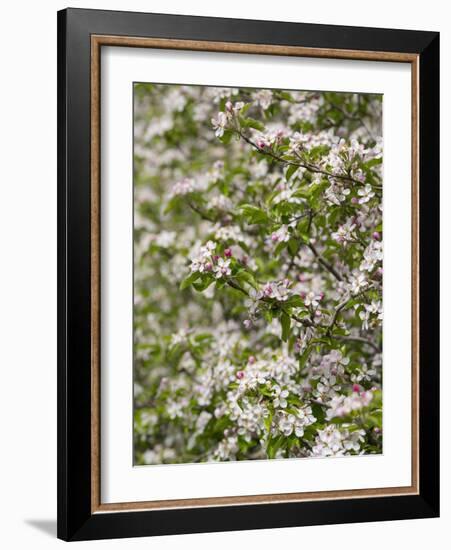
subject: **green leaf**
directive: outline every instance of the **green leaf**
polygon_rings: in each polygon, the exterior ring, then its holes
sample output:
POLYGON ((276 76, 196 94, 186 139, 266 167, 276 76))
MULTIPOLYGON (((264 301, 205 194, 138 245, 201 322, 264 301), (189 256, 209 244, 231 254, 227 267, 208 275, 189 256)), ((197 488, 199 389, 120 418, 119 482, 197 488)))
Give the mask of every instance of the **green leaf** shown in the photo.
POLYGON ((292 95, 288 92, 284 91, 280 91, 278 94, 280 98, 290 102, 294 101, 292 95))
POLYGON ((343 214, 343 210, 339 207, 331 207, 331 211, 328 217, 328 221, 331 227, 335 227, 339 219, 342 215, 343 214))
POLYGON ((366 417, 366 422, 368 426, 382 428, 382 410, 378 410, 373 412, 366 417))
POLYGON ((267 450, 267 452, 268 458, 272 459, 275 458, 277 452, 282 445, 284 441, 285 437, 283 435, 279 435, 279 436, 270 439, 268 443, 267 450))
POLYGON ((207 288, 214 282, 215 282, 215 278, 210 275, 206 276, 203 275, 201 281, 199 282, 195 282, 191 285, 198 291, 201 292, 205 290, 207 288))
POLYGON ((201 273, 197 272, 193 272, 183 280, 180 284, 180 290, 183 290, 187 288, 201 277, 201 273))
POLYGON ((265 320, 269 323, 271 323, 273 319, 273 314, 271 310, 264 310, 262 313, 263 316, 265 320))
POLYGON ((285 176, 287 181, 291 180, 290 179, 297 170, 298 170, 299 166, 292 164, 287 168, 285 176))
POLYGON ((375 158, 365 163, 365 165, 367 168, 371 168, 382 163, 382 158, 375 158))
POLYGON ((222 143, 225 144, 229 144, 233 136, 233 131, 231 130, 225 130, 223 136, 222 136, 219 138, 222 143))
POLYGON ((274 251, 274 254, 277 258, 281 253, 286 247, 288 243, 283 241, 279 243, 278 243, 274 251))
POLYGON ((280 319, 281 323, 282 331, 282 340, 286 342, 288 339, 290 335, 291 318, 289 316, 286 312, 282 312, 280 319))
POLYGON ((286 305, 292 307, 303 307, 304 305, 304 300, 298 295, 293 295, 286 301, 286 305))
POLYGON ((254 224, 259 224, 268 223, 269 219, 268 215, 262 209, 249 204, 245 204, 240 207, 241 212, 245 217, 249 223, 254 224))
POLYGON ((299 243, 297 239, 293 238, 290 238, 288 242, 288 248, 292 256, 296 256, 298 252, 299 247, 299 243))
POLYGON ((312 412, 316 419, 321 423, 325 421, 325 414, 324 410, 322 406, 315 403, 316 404, 312 404, 312 412))
POLYGON ((270 412, 266 418, 264 418, 264 424, 267 432, 269 433, 271 429, 273 415, 274 414, 270 412))
POLYGON ((307 347, 299 359, 299 370, 302 371, 305 366, 310 355, 311 350, 311 346, 307 346, 307 347))
POLYGON ((253 275, 249 272, 244 270, 238 272, 235 276, 238 281, 246 282, 247 283, 251 286, 256 289, 258 288, 258 284, 255 279, 253 275))
POLYGON ((248 118, 241 118, 240 121, 242 126, 247 127, 253 128, 259 131, 264 131, 265 127, 261 122, 256 120, 252 118, 246 117, 248 118))
POLYGON ((165 214, 167 214, 173 210, 181 201, 180 202, 180 197, 176 196, 177 197, 173 197, 168 203, 166 207, 163 212, 165 214))

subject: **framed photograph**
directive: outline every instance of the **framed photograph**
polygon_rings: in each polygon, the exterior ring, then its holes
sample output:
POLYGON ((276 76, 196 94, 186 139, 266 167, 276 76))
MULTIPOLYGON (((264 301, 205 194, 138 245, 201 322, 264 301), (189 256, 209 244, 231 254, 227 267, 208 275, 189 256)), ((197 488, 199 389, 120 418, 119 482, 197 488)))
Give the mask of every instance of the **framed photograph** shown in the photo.
POLYGON ((439 34, 431 32, 71 9, 58 12, 58 192, 59 196, 58 537, 77 540, 432 517, 439 515, 439 286, 438 282, 439 126, 439 34))

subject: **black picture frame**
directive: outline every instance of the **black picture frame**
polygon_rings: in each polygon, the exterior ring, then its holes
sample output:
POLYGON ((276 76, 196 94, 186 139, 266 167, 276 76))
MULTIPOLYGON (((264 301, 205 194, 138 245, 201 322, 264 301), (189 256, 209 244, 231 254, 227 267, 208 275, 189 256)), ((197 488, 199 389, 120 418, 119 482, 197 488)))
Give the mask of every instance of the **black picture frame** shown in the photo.
POLYGON ((438 517, 439 513, 439 33, 431 32, 351 27, 92 10, 66 9, 58 13, 58 537, 65 540, 78 540, 253 529, 325 524, 438 517), (289 46, 326 49, 417 54, 419 62, 418 96, 419 100, 419 341, 419 494, 351 499, 191 508, 93 513, 91 506, 91 307, 91 131, 90 100, 92 35, 105 35, 289 46))

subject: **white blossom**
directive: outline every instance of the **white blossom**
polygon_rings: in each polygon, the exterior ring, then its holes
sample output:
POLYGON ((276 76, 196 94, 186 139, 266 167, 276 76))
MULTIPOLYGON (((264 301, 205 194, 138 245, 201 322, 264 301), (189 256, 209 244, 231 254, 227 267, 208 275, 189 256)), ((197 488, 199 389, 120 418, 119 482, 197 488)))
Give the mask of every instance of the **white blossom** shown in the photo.
POLYGON ((273 404, 275 408, 279 408, 279 407, 283 409, 287 407, 287 401, 286 399, 289 395, 289 391, 285 389, 282 389, 279 385, 275 385, 273 389, 273 398, 274 396, 273 404))
POLYGON ((228 259, 219 258, 213 268, 214 273, 216 278, 220 278, 229 276, 231 273, 230 264, 230 260, 228 259))
POLYGON ((353 241, 355 237, 354 231, 356 227, 352 220, 348 220, 345 224, 339 226, 336 232, 332 233, 331 237, 340 244, 346 246, 347 243, 353 241))
POLYGON ((326 418, 329 420, 336 417, 342 417, 348 415, 352 412, 368 406, 374 397, 371 391, 367 391, 362 393, 354 392, 349 396, 342 395, 333 397, 329 403, 329 408, 327 409, 326 418))
POLYGON ((216 137, 222 137, 224 134, 225 129, 227 126, 228 122, 228 118, 227 114, 221 111, 217 113, 216 117, 212 118, 211 121, 216 137))
POLYGON ((363 290, 368 287, 368 281, 363 273, 354 272, 350 278, 349 287, 350 290, 353 295, 360 293, 363 290))
POLYGON ((260 90, 258 91, 253 93, 252 96, 254 100, 256 100, 259 104, 264 110, 268 109, 272 102, 273 94, 271 90, 260 90))
POLYGON ((383 258, 383 246, 381 242, 373 239, 365 250, 363 256, 363 260, 360 265, 360 270, 365 271, 372 272, 379 262, 381 262, 383 258))
POLYGON ((363 204, 368 202, 375 196, 375 192, 373 191, 371 186, 370 184, 366 184, 363 188, 360 188, 357 192, 360 198, 358 200, 359 204, 363 204))

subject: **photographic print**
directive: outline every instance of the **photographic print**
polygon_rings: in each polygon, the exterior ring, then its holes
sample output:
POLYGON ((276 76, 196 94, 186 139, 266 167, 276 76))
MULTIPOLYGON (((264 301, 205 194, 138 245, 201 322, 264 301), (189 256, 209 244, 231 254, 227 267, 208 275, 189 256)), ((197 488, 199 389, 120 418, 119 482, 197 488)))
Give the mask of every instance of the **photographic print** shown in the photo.
POLYGON ((439 91, 439 32, 81 9, 68 9, 58 12, 58 538, 65 540, 89 540, 439 517, 439 91))
POLYGON ((383 186, 382 95, 371 94, 133 83, 134 121, 134 465, 275 459, 341 457, 382 453, 382 310, 383 251, 382 200, 383 186))

